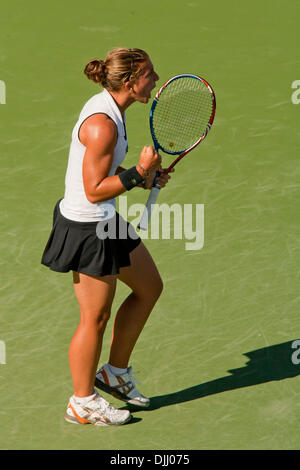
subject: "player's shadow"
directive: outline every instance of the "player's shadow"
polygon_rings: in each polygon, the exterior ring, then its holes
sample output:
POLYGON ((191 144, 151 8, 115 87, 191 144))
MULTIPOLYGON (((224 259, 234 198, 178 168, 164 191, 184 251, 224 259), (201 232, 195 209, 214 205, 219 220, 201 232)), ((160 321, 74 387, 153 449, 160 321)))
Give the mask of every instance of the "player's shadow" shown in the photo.
POLYGON ((245 366, 227 371, 231 374, 220 378, 184 389, 173 393, 151 397, 150 407, 146 410, 155 410, 165 406, 168 406, 189 401, 224 392, 241 388, 257 385, 268 382, 286 379, 300 375, 300 364, 294 364, 292 360, 292 355, 296 353, 300 345, 295 349, 291 348, 294 340, 245 353, 243 354, 250 359, 245 366))

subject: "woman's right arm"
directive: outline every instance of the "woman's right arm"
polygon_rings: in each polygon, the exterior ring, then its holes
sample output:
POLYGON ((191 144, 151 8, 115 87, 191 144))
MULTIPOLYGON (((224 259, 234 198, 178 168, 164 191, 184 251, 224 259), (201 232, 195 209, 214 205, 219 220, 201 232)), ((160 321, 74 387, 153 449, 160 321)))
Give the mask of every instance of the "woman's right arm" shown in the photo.
MULTIPOLYGON (((95 114, 87 119, 82 125, 80 129, 79 136, 81 142, 86 148, 83 163, 82 171, 84 188, 87 199, 93 203, 100 202, 111 199, 118 196, 126 191, 118 175, 108 176, 112 164, 115 146, 117 142, 117 131, 114 122, 107 116, 103 114, 95 114)), ((139 163, 147 171, 153 170, 160 167, 161 158, 152 147, 144 147, 141 153, 139 163)), ((143 176, 144 176, 139 166, 136 170, 143 176)))

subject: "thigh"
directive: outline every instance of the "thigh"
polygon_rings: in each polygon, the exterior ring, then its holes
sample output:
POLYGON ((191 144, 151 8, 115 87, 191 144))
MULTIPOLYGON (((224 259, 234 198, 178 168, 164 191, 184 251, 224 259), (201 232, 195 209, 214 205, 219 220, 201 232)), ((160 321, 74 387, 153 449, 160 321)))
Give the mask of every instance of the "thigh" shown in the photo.
POLYGON ((142 242, 130 253, 130 259, 131 265, 120 269, 120 273, 117 277, 135 292, 142 295, 146 295, 151 292, 151 293, 155 292, 160 293, 162 289, 162 281, 160 275, 153 259, 149 252, 142 242))
POLYGON ((117 276, 116 275, 112 275, 100 277, 87 275, 73 271, 73 280, 75 293, 80 307, 81 315, 97 316, 103 312, 110 312, 111 307, 115 293, 117 276))

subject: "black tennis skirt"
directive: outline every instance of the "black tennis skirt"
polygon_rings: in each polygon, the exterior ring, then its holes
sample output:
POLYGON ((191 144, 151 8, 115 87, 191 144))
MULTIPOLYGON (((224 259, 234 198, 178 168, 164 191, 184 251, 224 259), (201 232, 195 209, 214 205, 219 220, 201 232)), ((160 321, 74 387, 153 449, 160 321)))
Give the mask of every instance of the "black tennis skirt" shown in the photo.
POLYGON ((53 227, 42 257, 41 263, 54 271, 65 273, 71 270, 94 276, 117 275, 121 267, 130 266, 130 252, 138 246, 141 240, 135 231, 132 225, 126 221, 116 212, 113 218, 108 221, 94 222, 80 222, 69 220, 62 215, 59 208, 60 199, 55 206, 53 217, 53 227))

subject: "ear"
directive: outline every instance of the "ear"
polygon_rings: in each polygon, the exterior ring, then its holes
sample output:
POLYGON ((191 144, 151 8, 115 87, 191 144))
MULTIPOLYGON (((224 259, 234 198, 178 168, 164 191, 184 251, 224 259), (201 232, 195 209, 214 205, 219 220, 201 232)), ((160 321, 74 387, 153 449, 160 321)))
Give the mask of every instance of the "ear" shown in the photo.
POLYGON ((133 94, 134 92, 133 88, 134 84, 133 82, 132 82, 129 81, 125 82, 124 86, 124 90, 130 94, 133 94))

